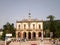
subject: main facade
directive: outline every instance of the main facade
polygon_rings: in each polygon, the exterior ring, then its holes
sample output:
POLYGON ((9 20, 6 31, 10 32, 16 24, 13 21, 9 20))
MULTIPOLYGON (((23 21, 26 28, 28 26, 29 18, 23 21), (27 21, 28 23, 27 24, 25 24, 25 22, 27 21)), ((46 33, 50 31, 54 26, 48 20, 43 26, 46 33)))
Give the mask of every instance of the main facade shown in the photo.
POLYGON ((17 21, 16 22, 16 38, 25 39, 41 39, 42 38, 43 40, 43 21, 41 21, 37 19, 23 19, 25 20, 17 21))

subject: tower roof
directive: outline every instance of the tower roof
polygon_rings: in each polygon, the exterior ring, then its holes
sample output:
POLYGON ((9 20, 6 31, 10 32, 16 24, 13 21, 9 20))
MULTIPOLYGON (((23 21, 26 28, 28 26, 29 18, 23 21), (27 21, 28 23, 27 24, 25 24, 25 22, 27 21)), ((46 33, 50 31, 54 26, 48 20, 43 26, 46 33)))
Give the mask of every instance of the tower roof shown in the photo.
POLYGON ((34 19, 31 17, 31 13, 29 11, 28 15, 29 15, 27 19, 23 19, 20 21, 16 21, 19 22, 41 22, 43 21, 38 19, 34 19))

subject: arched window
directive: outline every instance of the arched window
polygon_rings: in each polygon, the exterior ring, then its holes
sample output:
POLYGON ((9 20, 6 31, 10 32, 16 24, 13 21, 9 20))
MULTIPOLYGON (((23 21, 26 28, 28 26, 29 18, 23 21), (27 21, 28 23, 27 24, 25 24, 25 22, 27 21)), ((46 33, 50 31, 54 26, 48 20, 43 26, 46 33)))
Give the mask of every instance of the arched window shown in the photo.
POLYGON ((39 29, 41 29, 41 25, 39 25, 39 29))
POLYGON ((18 25, 19 30, 20 29, 20 25, 18 25))
POLYGON ((20 32, 18 32, 18 37, 20 37, 20 32))
POLYGON ((21 38, 22 36, 22 32, 18 32, 18 38, 21 38))
POLYGON ((33 29, 35 29, 35 24, 33 24, 33 29))
POLYGON ((38 35, 38 37, 41 37, 41 32, 39 32, 38 35))
POLYGON ((26 29, 26 24, 24 24, 24 29, 26 29))

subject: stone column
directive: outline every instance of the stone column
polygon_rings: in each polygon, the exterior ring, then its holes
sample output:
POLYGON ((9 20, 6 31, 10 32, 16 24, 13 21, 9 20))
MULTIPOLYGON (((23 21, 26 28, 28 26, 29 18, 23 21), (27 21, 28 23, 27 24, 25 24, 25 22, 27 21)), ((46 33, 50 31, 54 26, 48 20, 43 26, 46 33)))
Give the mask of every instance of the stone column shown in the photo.
POLYGON ((22 33, 21 38, 22 40, 23 38, 23 32, 20 33, 22 33))
POLYGON ((31 39, 33 39, 33 32, 31 32, 31 39))
POLYGON ((26 32, 26 39, 28 39, 28 32, 26 32))
POLYGON ((38 39, 38 32, 36 32, 36 39, 38 39))

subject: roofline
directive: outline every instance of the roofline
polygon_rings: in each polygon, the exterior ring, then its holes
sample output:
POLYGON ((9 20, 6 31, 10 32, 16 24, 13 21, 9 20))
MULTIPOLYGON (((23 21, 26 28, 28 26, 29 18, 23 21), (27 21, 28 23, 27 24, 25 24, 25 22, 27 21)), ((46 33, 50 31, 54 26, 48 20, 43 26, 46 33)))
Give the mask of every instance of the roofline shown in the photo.
POLYGON ((16 23, 20 23, 24 22, 28 23, 29 22, 44 22, 42 21, 16 21, 16 23))

